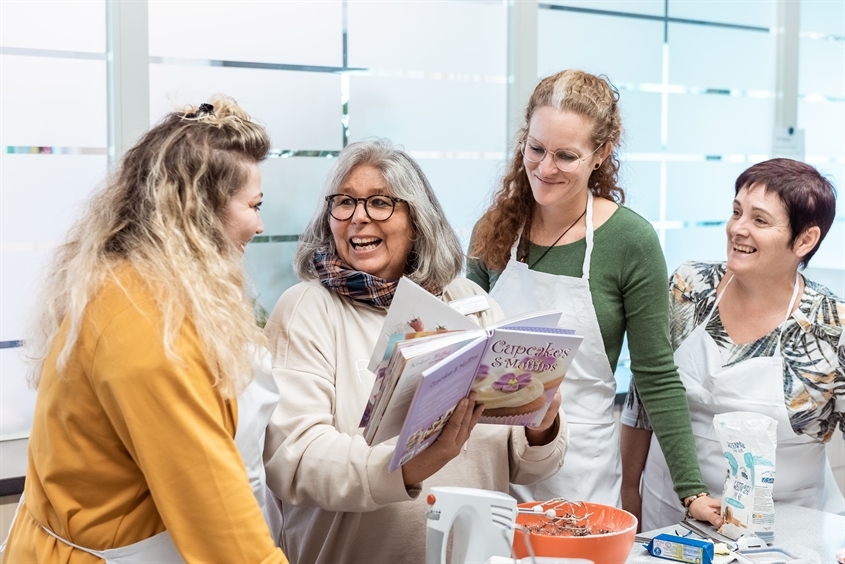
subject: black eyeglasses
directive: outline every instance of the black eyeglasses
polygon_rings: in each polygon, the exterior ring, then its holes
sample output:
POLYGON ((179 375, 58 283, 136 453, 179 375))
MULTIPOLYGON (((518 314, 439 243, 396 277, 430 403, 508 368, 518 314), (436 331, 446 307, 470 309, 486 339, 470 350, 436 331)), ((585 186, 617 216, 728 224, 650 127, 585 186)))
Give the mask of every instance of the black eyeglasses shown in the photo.
POLYGON ((406 200, 386 195, 373 195, 366 198, 357 198, 343 194, 327 195, 325 199, 328 205, 329 212, 333 218, 339 221, 345 221, 350 219, 354 214, 359 202, 363 203, 365 212, 369 218, 375 221, 384 221, 390 218, 394 212, 396 202, 406 202, 406 200))

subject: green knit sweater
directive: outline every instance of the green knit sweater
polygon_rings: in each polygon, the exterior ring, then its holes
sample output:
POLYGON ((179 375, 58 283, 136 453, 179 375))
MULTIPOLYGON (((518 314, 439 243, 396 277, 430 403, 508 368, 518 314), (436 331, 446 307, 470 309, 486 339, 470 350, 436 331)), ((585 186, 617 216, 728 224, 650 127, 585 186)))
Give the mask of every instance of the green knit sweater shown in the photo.
MULTIPOLYGON (((633 379, 668 463, 679 499, 708 490, 701 476, 692 435, 685 392, 673 360, 673 352, 669 337, 669 302, 667 269, 658 238, 649 222, 631 210, 620 206, 606 222, 595 230, 589 284, 592 298, 611 369, 615 371, 624 338, 627 331, 633 379)), ((529 244, 527 262, 535 271, 581 278, 586 248, 586 238, 572 243, 551 248, 529 244), (536 265, 532 264, 548 249, 547 253, 536 265)), ((501 272, 493 271, 477 260, 468 259, 467 277, 488 291, 494 286, 501 272)))

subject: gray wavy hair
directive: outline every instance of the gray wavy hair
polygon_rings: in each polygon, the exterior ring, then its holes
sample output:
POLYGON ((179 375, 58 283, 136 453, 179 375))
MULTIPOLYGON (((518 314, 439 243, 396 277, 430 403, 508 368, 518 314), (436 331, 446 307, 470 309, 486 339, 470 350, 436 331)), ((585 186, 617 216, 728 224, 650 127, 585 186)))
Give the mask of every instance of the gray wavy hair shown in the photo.
POLYGON ((320 201, 320 205, 301 236, 293 263, 296 274, 302 280, 312 280, 318 278, 313 262, 314 254, 322 252, 337 253, 330 226, 330 215, 324 197, 339 192, 339 187, 356 167, 368 165, 380 170, 389 187, 390 195, 407 201, 410 209, 410 216, 414 233, 414 242, 408 258, 405 273, 416 282, 434 284, 442 288, 460 274, 464 258, 458 237, 448 222, 431 186, 418 164, 405 152, 386 139, 376 139, 351 143, 342 150, 325 183, 320 201))

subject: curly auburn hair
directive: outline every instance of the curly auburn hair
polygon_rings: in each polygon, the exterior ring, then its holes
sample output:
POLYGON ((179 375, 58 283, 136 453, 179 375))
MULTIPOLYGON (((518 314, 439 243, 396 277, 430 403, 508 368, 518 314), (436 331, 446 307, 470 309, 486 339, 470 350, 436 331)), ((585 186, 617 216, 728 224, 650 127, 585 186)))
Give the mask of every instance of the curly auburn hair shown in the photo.
POLYGON ((588 186, 594 196, 610 199, 624 204, 625 196, 623 189, 617 185, 620 165, 616 151, 622 133, 618 91, 605 76, 595 76, 579 70, 564 70, 541 81, 535 89, 527 105, 524 122, 517 135, 518 142, 509 167, 499 188, 494 195, 492 205, 480 220, 475 230, 470 255, 496 270, 504 270, 510 255, 510 250, 521 227, 529 232, 535 203, 523 161, 521 142, 526 138, 532 116, 538 108, 549 107, 563 111, 572 112, 590 119, 593 123, 592 140, 597 148, 609 142, 613 147, 611 153, 589 177, 588 186))

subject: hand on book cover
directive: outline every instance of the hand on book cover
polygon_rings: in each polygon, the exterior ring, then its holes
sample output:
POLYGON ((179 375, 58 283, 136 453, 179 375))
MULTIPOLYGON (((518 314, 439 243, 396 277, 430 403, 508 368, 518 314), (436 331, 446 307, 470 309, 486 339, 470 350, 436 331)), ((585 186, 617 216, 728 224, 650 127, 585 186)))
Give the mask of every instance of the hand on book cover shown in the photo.
POLYGON ((559 389, 555 394, 543 419, 538 427, 534 428, 525 427, 526 438, 530 446, 540 446, 548 444, 557 437, 557 429, 555 422, 559 414, 559 410, 561 405, 561 394, 559 389))
POLYGON ((438 437, 427 449, 404 464, 401 468, 404 484, 409 487, 420 483, 437 472, 450 461, 460 454, 461 450, 481 416, 484 406, 475 404, 475 393, 471 392, 469 397, 461 400, 458 404, 438 437))

